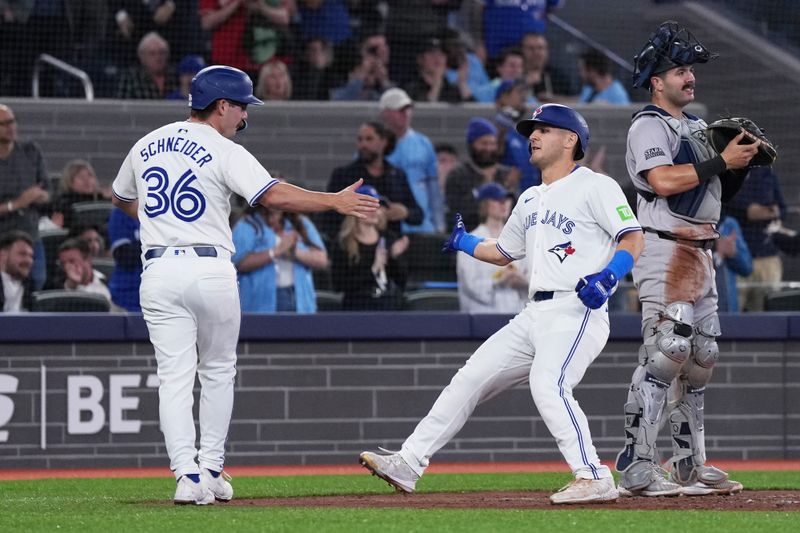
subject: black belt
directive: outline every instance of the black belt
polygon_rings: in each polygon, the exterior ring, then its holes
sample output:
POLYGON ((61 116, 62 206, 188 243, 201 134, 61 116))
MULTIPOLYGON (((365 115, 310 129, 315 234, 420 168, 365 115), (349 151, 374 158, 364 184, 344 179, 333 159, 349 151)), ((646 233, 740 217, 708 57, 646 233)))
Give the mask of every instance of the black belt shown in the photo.
MULTIPOLYGON (((197 246, 192 248, 198 257, 217 257, 217 251, 215 247, 211 246, 197 246)), ((162 257, 168 248, 154 248, 147 251, 144 256, 146 260, 162 257)))
POLYGON ((554 291, 536 291, 533 296, 533 301, 537 302, 542 301, 549 300, 553 299, 554 295, 554 291))
POLYGON ((668 233, 656 230, 645 228, 644 231, 656 234, 659 238, 676 242, 686 245, 704 249, 707 250, 713 249, 714 245, 716 239, 696 240, 681 238, 675 236, 668 233))

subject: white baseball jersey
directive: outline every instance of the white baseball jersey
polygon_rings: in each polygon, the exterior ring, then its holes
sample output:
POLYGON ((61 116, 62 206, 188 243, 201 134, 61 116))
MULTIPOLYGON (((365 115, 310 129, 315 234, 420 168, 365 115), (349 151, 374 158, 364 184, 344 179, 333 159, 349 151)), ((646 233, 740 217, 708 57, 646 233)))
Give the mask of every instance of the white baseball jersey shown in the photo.
POLYGON ((221 246, 233 254, 234 248, 229 221, 231 192, 236 192, 254 206, 262 194, 278 183, 246 149, 221 135, 206 123, 181 121, 166 125, 141 138, 128 153, 112 186, 114 194, 125 202, 139 199, 140 232, 143 251, 155 247, 204 245, 221 246))
POLYGON ((497 249, 512 261, 528 257, 531 273, 529 292, 531 298, 536 291, 573 291, 579 279, 583 276, 600 271, 607 265, 621 236, 629 231, 642 231, 619 185, 610 177, 596 173, 584 167, 576 166, 573 172, 549 185, 543 184, 529 188, 522 193, 498 240, 497 249))

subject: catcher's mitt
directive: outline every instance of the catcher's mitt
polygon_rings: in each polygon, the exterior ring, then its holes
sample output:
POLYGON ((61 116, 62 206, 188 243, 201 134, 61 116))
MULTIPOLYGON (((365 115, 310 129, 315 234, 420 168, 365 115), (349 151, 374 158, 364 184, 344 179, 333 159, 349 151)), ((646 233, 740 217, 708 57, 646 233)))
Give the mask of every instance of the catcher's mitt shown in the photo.
POLYGON ((718 120, 708 125, 706 131, 707 142, 716 153, 721 154, 730 141, 743 131, 745 134, 741 142, 743 144, 751 144, 760 139, 761 144, 757 153, 751 160, 748 167, 765 166, 772 165, 777 156, 776 148, 769 140, 762 129, 749 119, 740 117, 733 117, 718 120))

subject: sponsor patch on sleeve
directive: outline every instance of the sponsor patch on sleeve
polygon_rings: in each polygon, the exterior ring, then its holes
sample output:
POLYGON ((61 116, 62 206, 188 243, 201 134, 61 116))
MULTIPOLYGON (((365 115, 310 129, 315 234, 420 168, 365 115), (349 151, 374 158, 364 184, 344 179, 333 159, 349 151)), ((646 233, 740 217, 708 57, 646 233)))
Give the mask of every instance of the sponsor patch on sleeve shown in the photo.
POLYGON ((655 147, 647 149, 644 153, 645 161, 655 157, 665 157, 665 153, 661 147, 655 147))
POLYGON ((634 218, 631 208, 627 205, 622 205, 615 208, 621 220, 624 221, 630 220, 634 218))

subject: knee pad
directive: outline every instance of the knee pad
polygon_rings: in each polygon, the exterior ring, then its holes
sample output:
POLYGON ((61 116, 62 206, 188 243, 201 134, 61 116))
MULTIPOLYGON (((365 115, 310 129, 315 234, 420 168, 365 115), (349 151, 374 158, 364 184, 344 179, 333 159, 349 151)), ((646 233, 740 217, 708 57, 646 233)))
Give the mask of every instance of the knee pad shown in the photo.
POLYGON ((713 368, 719 356, 719 349, 715 338, 721 334, 718 316, 712 315, 703 320, 696 328, 696 334, 692 340, 692 355, 689 364, 684 373, 690 386, 697 388, 705 386, 710 380, 713 368))
POLYGON ((668 383, 677 376, 692 352, 692 336, 693 308, 691 304, 684 302, 676 302, 667 306, 656 329, 655 335, 646 341, 642 348, 645 353, 640 353, 640 358, 646 359, 645 366, 649 374, 662 381, 668 383))

